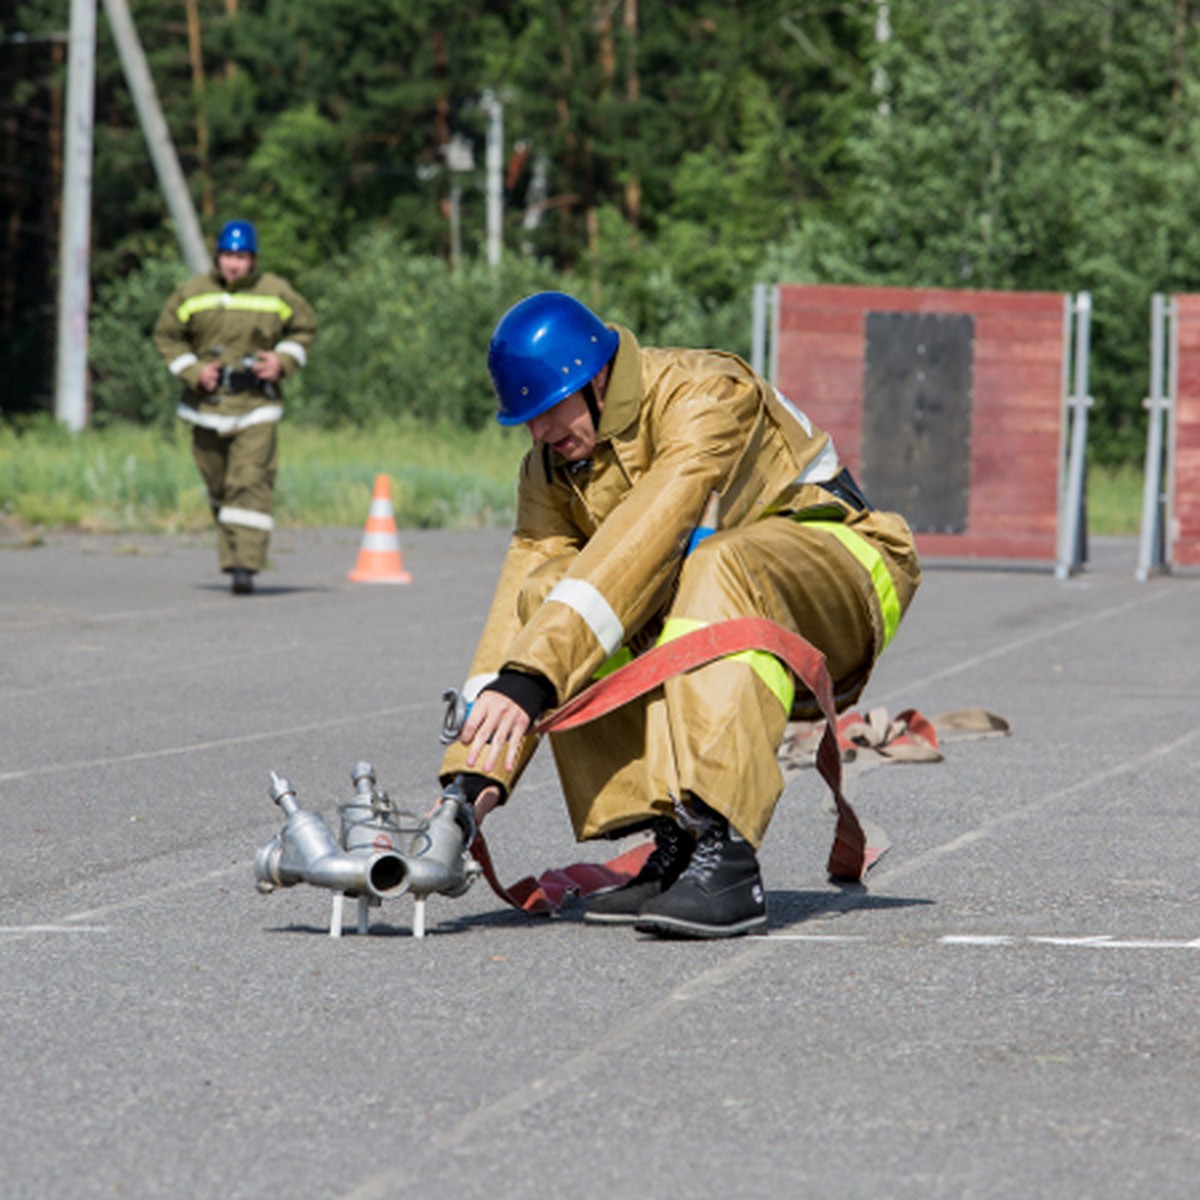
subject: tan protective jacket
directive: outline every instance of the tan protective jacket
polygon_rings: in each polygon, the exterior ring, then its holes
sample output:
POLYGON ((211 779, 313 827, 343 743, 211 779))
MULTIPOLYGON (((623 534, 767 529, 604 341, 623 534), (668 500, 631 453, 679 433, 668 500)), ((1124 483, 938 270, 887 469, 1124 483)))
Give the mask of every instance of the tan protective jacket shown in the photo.
POLYGON ((177 415, 192 423, 232 434, 251 412, 250 423, 281 418, 282 382, 305 365, 316 331, 316 316, 308 303, 283 277, 255 272, 226 284, 214 267, 211 272, 193 277, 177 288, 163 307, 152 336, 170 372, 185 385, 177 415), (197 385, 203 365, 214 360, 241 370, 243 358, 261 351, 274 351, 280 358, 283 374, 273 397, 258 389, 231 394, 202 392, 197 385))
MULTIPOLYGON (((620 343, 606 391, 595 451, 589 464, 569 464, 550 448, 536 444, 521 464, 516 526, 464 692, 469 701, 504 667, 539 674, 553 683, 560 704, 580 692, 622 646, 641 651, 657 637, 676 588, 687 545, 712 491, 720 493, 720 529, 747 527, 775 513, 845 523, 873 547, 875 582, 888 592, 893 612, 875 599, 880 587, 827 537, 831 551, 863 577, 855 586, 868 597, 869 624, 864 616, 852 637, 868 644, 854 647, 845 659, 874 661, 915 589, 919 573, 908 527, 896 514, 852 511, 820 486, 841 470, 832 442, 737 356, 717 351, 641 348, 631 332, 618 327, 620 343)), ((466 769, 464 746, 450 746, 441 765, 443 779, 466 769)), ((533 748, 530 738, 512 778, 498 765, 493 778, 511 788, 533 748)), ((589 837, 594 832, 586 819, 575 813, 577 832, 589 837)), ((855 685, 854 696, 866 682, 865 672, 855 685)), ((589 730, 571 736, 577 746, 589 730)), ((777 618, 764 604, 762 615, 777 618)))

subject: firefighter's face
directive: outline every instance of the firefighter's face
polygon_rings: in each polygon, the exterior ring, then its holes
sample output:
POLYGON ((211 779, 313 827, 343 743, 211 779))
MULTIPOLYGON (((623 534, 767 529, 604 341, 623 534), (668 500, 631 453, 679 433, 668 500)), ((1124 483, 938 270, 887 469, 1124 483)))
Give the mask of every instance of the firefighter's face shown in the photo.
POLYGON ((245 251, 220 251, 217 256, 217 262, 218 270, 224 280, 228 282, 241 278, 251 273, 255 260, 255 255, 245 251))
POLYGON ((596 442, 596 432, 582 392, 576 392, 528 422, 527 427, 534 441, 548 444, 570 462, 581 461, 591 456, 596 442))
MULTIPOLYGON (((577 391, 546 411, 526 423, 533 441, 547 444, 570 462, 582 461, 591 457, 597 441, 596 429, 583 392, 577 391)), ((609 371, 607 364, 592 381, 598 407, 602 412, 609 371)))

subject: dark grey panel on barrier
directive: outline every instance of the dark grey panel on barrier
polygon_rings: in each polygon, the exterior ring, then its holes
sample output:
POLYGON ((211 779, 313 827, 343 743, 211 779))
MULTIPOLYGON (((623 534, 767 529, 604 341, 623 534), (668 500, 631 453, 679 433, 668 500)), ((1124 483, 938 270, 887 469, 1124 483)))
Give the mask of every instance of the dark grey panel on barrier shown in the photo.
POLYGON ((866 314, 861 483, 873 506, 902 513, 917 533, 962 533, 967 532, 970 470, 974 319, 972 315, 901 312, 870 312, 866 314))

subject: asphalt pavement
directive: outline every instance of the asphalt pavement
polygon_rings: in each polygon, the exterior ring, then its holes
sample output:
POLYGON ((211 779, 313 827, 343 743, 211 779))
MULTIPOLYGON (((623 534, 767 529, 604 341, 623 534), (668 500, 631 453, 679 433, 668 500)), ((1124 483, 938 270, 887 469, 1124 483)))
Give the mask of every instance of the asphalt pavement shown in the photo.
MULTIPOLYGON (((792 771, 762 854, 771 923, 765 937, 664 943, 626 929, 585 926, 577 905, 550 919, 507 910, 482 882, 459 898, 431 897, 426 938, 414 938, 411 897, 391 898, 371 912, 369 933, 329 937, 332 893, 306 884, 259 895, 253 856, 283 824, 268 792, 272 770, 293 781, 301 804, 333 820, 363 759, 401 807, 423 812, 434 799, 442 689, 463 679, 506 541, 502 531, 400 533, 408 586, 350 583, 360 531, 279 532, 257 596, 230 596, 209 538, 62 536, 0 548, 0 1189, 2 1200, 180 1197, 210 1200, 502 1200, 524 1196, 786 1198, 1195 1197, 1200 1176, 1200 925, 1196 782, 1200 759, 1200 577, 1135 580, 1135 542, 1093 538, 1089 569, 1062 582, 1048 568, 934 562, 862 705, 929 716, 980 707, 1009 721, 1010 736, 946 742, 943 762, 884 766, 854 780, 855 805, 886 828, 894 844, 863 888, 833 887, 823 872, 833 827, 815 771, 792 771)), ((511 803, 487 822, 493 857, 506 880, 612 854, 621 845, 573 845, 548 753, 540 755, 511 803)))

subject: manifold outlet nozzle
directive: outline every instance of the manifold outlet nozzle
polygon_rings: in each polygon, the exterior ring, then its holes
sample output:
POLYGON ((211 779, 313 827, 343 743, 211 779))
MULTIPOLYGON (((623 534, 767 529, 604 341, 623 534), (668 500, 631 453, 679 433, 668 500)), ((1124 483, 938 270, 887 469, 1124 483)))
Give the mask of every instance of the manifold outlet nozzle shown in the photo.
POLYGON ((346 851, 341 848, 321 815, 300 808, 292 784, 272 772, 272 797, 288 815, 283 830, 257 851, 255 859, 255 875, 259 892, 271 892, 277 887, 287 887, 303 882, 352 895, 366 895, 376 899, 398 894, 402 889, 407 872, 400 855, 391 850, 371 851, 346 851))
POLYGON ((418 897, 439 893, 453 897, 463 894, 471 885, 483 868, 468 852, 476 831, 473 810, 457 784, 451 784, 421 830, 413 836, 407 851, 402 856, 404 876, 400 892, 411 892, 418 897))

